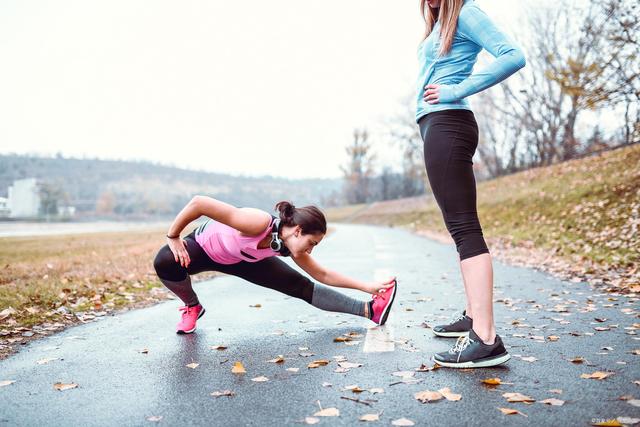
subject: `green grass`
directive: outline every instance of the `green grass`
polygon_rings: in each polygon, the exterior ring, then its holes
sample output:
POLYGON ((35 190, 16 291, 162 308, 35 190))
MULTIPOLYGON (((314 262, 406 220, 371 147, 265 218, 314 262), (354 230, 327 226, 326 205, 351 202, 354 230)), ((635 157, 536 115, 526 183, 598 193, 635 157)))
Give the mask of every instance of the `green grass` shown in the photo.
MULTIPOLYGON (((565 259, 593 264, 603 269, 632 269, 640 263, 640 144, 548 167, 534 169, 484 182, 478 183, 478 210, 484 233, 488 239, 501 239, 516 245, 530 246, 552 252, 565 259)), ((404 202, 400 200, 383 204, 398 204, 396 212, 387 208, 381 214, 379 207, 360 208, 351 221, 405 226, 442 233, 446 233, 440 212, 434 201, 424 203, 421 207, 408 212, 402 206, 404 202)), ((336 216, 331 209, 328 216, 336 216)))

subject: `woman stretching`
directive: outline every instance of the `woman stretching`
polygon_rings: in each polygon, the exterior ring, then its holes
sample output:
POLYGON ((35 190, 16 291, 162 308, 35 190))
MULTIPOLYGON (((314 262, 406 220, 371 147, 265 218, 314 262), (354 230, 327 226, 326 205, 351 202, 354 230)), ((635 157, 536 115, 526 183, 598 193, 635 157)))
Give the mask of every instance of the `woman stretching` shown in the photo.
POLYGON ((178 309, 183 313, 177 327, 177 334, 191 334, 196 328, 196 321, 206 312, 191 285, 190 275, 206 271, 216 271, 237 276, 251 282, 303 300, 322 310, 354 314, 368 318, 380 325, 385 323, 395 297, 396 285, 395 277, 385 282, 373 283, 362 282, 324 268, 311 257, 312 249, 321 242, 326 233, 326 221, 322 212, 314 206, 296 208, 288 202, 281 202, 275 205, 280 217, 275 217, 261 210, 252 208, 238 208, 209 197, 195 196, 176 217, 169 229, 167 243, 158 253, 153 264, 162 283, 183 301, 184 305, 178 309), (291 256, 295 263, 316 280, 331 286, 357 289, 374 295, 371 301, 363 301, 355 299, 310 280, 282 261, 276 256, 291 256), (203 215, 210 219, 181 240, 180 234, 187 225, 203 215))
POLYGON ((490 87, 507 78, 525 65, 524 54, 506 35, 499 30, 473 0, 421 0, 421 12, 426 24, 425 38, 419 46, 420 73, 418 79, 417 121, 424 144, 424 155, 427 174, 435 198, 442 213, 446 226, 454 241, 458 252, 467 301, 465 310, 449 324, 433 327, 435 335, 458 338, 456 345, 448 351, 434 355, 434 361, 443 366, 452 367, 484 367, 498 365, 507 361, 510 357, 495 329, 493 314, 493 276, 491 256, 484 240, 476 209, 476 185, 471 161, 478 144, 478 127, 466 97, 490 87), (478 54, 483 48, 495 57, 494 61, 481 71, 472 73, 478 54))

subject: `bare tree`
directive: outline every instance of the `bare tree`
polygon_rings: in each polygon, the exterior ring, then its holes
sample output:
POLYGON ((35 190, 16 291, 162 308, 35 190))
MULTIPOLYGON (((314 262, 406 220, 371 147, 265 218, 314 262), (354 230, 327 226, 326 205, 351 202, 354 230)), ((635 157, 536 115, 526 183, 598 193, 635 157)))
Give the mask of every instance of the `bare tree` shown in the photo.
POLYGON ((340 166, 345 178, 345 185, 344 189, 345 197, 348 203, 365 203, 370 199, 371 193, 370 182, 374 174, 373 163, 375 156, 372 152, 372 145, 368 140, 368 133, 365 129, 360 131, 356 129, 354 132, 354 140, 346 149, 348 156, 348 162, 346 166, 340 166))

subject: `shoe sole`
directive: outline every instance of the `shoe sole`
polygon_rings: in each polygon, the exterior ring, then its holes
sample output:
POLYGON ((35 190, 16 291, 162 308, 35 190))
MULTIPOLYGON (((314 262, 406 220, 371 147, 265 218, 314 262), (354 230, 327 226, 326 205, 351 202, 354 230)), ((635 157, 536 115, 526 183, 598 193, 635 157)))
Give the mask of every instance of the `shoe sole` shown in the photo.
MULTIPOLYGON (((194 328, 190 330, 187 331, 179 330, 175 333, 180 334, 188 334, 193 333, 196 329, 195 325, 194 328)), ((197 320, 201 318, 204 314, 206 310, 203 308, 198 317, 197 320)))
POLYGON ((438 361, 435 357, 432 357, 432 361, 442 366, 452 368, 476 368, 491 367, 500 365, 508 361, 511 357, 508 353, 490 358, 483 359, 476 361, 471 361, 460 363, 438 361))
POLYGON ((377 324, 381 326, 385 324, 387 320, 389 313, 391 307, 393 303, 395 298, 398 285, 397 284, 397 279, 393 288, 393 293, 390 301, 385 308, 381 317, 380 323, 377 324))
POLYGON ((453 332, 440 332, 433 330, 432 329, 433 333, 437 336, 444 337, 454 337, 467 336, 469 333, 469 331, 453 332))

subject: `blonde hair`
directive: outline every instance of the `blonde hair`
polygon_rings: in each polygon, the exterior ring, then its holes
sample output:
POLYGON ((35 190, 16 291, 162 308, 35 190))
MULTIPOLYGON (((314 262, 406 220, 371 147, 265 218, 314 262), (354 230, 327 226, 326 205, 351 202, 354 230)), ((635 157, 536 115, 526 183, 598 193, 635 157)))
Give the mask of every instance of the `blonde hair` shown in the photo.
POLYGON ((440 8, 432 8, 428 5, 427 0, 421 0, 420 7, 421 12, 426 25, 424 40, 431 34, 437 20, 439 20, 441 24, 440 34, 441 44, 439 53, 441 56, 446 54, 450 51, 457 26, 457 22, 464 0, 441 0, 440 8))

